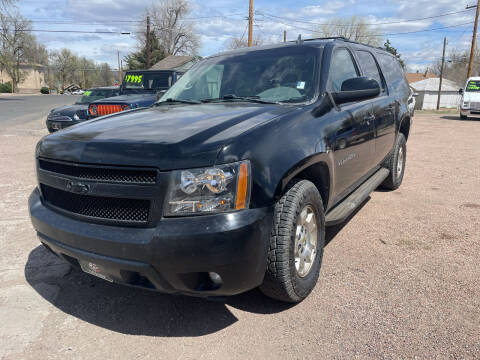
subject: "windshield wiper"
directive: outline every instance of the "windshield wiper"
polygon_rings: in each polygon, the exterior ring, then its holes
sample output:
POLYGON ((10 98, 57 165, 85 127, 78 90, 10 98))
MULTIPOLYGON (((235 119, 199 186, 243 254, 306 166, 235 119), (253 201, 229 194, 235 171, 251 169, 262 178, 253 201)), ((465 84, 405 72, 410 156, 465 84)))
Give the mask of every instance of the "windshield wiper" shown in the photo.
POLYGON ((260 99, 260 97, 258 96, 239 96, 232 94, 227 94, 229 95, 225 95, 221 98, 204 99, 200 101, 205 103, 214 102, 218 102, 239 101, 244 101, 257 103, 266 104, 279 104, 279 102, 271 101, 260 99))
POLYGON ((179 99, 167 98, 166 100, 158 102, 157 102, 153 105, 158 106, 166 103, 167 104, 181 103, 182 104, 201 104, 201 102, 196 100, 185 100, 179 99))

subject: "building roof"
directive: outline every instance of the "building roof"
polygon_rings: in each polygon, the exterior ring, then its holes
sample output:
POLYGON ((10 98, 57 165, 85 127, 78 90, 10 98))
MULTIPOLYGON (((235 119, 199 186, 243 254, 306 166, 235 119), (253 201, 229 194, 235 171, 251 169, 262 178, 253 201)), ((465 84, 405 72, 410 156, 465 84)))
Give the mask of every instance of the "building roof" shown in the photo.
POLYGON ((438 78, 438 76, 432 73, 427 72, 425 73, 415 72, 417 73, 406 73, 406 77, 409 84, 423 80, 430 78, 438 78))
POLYGON ((151 67, 150 69, 153 70, 170 70, 178 68, 196 59, 195 58, 194 56, 178 56, 170 55, 165 58, 151 67))
MULTIPOLYGON (((438 78, 429 78, 417 82, 411 83, 410 86, 416 91, 438 91, 439 87, 439 83, 440 79, 438 78)), ((442 83, 442 87, 441 91, 452 91, 457 92, 459 88, 457 84, 452 81, 447 79, 443 79, 442 83)))

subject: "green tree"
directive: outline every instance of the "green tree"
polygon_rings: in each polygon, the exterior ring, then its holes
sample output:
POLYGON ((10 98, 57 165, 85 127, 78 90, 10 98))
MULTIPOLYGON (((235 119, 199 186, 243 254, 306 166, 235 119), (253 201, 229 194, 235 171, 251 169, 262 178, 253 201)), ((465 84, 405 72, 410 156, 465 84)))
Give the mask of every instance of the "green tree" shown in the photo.
MULTIPOLYGON (((142 46, 140 50, 136 52, 131 53, 124 57, 124 61, 125 61, 129 70, 146 69, 146 53, 147 55, 146 38, 142 40, 142 46)), ((166 57, 165 52, 158 39, 154 31, 151 31, 150 36, 150 63, 152 66, 166 57)))
POLYGON ((401 58, 401 56, 398 52, 396 48, 392 46, 388 38, 384 44, 384 49, 396 57, 403 68, 405 69, 406 66, 404 62, 401 58))

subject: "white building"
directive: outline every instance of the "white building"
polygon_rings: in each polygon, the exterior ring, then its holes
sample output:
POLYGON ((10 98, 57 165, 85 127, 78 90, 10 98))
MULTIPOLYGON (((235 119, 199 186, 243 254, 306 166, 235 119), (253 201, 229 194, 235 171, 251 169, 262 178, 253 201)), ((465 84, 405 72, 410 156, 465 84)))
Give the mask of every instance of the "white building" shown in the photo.
MULTIPOLYGON (((419 95, 416 99, 416 104, 415 109, 420 110, 436 109, 438 96, 439 83, 440 79, 438 78, 427 78, 427 79, 411 83, 408 85, 419 95)), ((447 79, 443 79, 442 84, 440 106, 442 108, 457 108, 461 100, 461 95, 458 94, 459 87, 456 83, 447 79)))

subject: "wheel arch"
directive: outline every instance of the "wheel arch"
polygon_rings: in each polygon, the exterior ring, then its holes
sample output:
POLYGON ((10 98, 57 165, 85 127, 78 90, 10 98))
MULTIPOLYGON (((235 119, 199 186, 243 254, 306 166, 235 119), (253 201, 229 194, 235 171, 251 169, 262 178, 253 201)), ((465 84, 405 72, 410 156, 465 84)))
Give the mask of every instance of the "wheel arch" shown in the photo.
POLYGON ((407 115, 403 117, 399 125, 399 133, 402 133, 404 136, 406 141, 407 139, 408 141, 409 133, 410 133, 411 121, 410 116, 407 115))
POLYGON ((322 201, 325 209, 327 209, 330 198, 332 180, 331 179, 331 172, 328 159, 325 154, 318 154, 296 164, 286 172, 277 185, 275 192, 275 199, 277 200, 282 196, 290 182, 295 179, 299 179, 311 181, 317 188, 322 198, 322 201))

